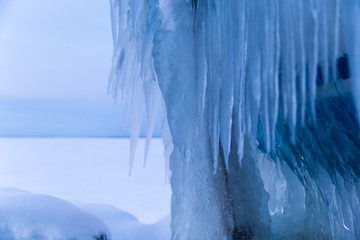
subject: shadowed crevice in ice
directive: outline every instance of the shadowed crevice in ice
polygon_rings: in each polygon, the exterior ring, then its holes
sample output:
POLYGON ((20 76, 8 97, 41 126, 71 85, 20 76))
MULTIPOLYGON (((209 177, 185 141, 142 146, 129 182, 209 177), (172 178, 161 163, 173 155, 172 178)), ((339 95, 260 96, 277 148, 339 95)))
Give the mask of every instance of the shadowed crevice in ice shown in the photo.
MULTIPOLYGON (((360 169, 359 161, 360 157, 360 129, 352 94, 349 90, 348 81, 341 80, 328 86, 319 88, 316 104, 316 122, 308 110, 304 126, 299 125, 296 130, 296 139, 294 144, 291 140, 291 132, 285 122, 280 118, 277 125, 276 154, 271 154, 276 163, 277 158, 282 160, 278 165, 273 167, 272 171, 280 171, 275 178, 265 177, 263 181, 271 181, 267 184, 278 184, 278 189, 266 189, 273 192, 272 201, 278 201, 282 209, 281 213, 276 213, 272 216, 274 224, 273 229, 276 235, 286 238, 300 237, 322 239, 329 239, 335 236, 343 236, 347 239, 356 239, 360 237, 360 216, 357 207, 360 197, 359 193, 360 187, 359 183, 360 169), (285 184, 285 195, 282 199, 273 193, 280 190, 281 184, 285 184), (296 231, 290 231, 289 221, 298 226, 296 231), (291 196, 300 196, 304 194, 303 206, 296 205, 301 203, 300 198, 291 196), (296 178, 290 177, 288 167, 295 174, 296 178), (290 221, 292 215, 297 217, 290 221)), ((259 148, 264 150, 263 136, 259 134, 259 148)), ((262 171, 269 171, 269 169, 262 168, 262 171)), ((270 207, 270 211, 275 209, 270 207)))

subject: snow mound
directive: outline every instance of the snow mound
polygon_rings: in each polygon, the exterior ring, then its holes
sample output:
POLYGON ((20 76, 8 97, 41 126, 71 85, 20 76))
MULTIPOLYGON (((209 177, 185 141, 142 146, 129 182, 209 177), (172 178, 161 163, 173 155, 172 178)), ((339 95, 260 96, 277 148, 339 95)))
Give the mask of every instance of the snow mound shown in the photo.
POLYGON ((0 240, 97 240, 109 240, 113 239, 130 240, 161 240, 170 239, 171 235, 170 228, 170 216, 166 216, 155 223, 151 225, 139 222, 138 219, 129 213, 118 209, 110 205, 102 204, 72 203, 50 196, 35 194, 25 191, 6 188, 0 188, 0 240))
POLYGON ((97 216, 107 225, 111 232, 113 239, 130 240, 139 240, 143 239, 146 240, 150 239, 155 240, 166 240, 171 238, 170 225, 170 216, 165 217, 159 220, 154 224, 150 225, 139 222, 137 218, 130 214, 124 211, 122 211, 110 205, 100 204, 88 204, 78 203, 79 206, 85 210, 97 216))
POLYGON ((13 189, 0 189, 0 239, 13 240, 46 240, 59 240, 57 239, 68 240, 111 239, 108 228, 100 219, 76 206, 72 204, 57 198, 13 189))

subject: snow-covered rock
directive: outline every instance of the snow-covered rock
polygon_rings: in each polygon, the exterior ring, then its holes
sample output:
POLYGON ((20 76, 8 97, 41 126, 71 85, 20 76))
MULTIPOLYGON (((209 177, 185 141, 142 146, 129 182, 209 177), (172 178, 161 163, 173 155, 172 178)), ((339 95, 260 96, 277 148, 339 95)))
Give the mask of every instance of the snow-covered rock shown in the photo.
POLYGON ((77 204, 81 207, 87 211, 97 216, 107 225, 111 232, 112 238, 116 240, 118 239, 125 240, 145 240, 149 239, 156 240, 166 240, 170 239, 171 235, 170 230, 170 216, 165 217, 159 220, 155 223, 151 225, 139 222, 137 218, 130 214, 124 211, 122 211, 110 205, 100 204, 77 204))
POLYGON ((161 240, 170 239, 170 216, 165 217, 152 224, 146 224, 139 222, 137 218, 129 213, 118 209, 110 205, 102 204, 72 203, 53 197, 45 195, 35 194, 25 191, 6 188, 0 188, 0 240, 88 240, 92 239, 103 240, 161 240))
POLYGON ((97 217, 70 203, 54 197, 43 195, 12 189, 0 189, 0 239, 5 240, 23 240, 27 239, 36 240, 74 240, 107 239, 111 239, 109 230, 103 222, 97 217))

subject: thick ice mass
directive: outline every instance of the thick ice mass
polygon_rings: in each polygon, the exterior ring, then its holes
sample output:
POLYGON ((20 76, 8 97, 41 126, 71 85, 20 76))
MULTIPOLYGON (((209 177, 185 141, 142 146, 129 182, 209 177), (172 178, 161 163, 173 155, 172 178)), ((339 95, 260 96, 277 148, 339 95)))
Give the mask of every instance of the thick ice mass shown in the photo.
POLYGON ((358 114, 360 109, 360 0, 228 0, 171 0, 111 0, 111 6, 114 41, 114 57, 110 83, 111 91, 131 103, 132 125, 132 153, 135 149, 139 125, 145 103, 150 137, 154 116, 163 99, 165 107, 165 145, 170 156, 171 183, 173 192, 172 201, 172 239, 179 239, 360 239, 360 187, 359 183, 360 135, 358 114))

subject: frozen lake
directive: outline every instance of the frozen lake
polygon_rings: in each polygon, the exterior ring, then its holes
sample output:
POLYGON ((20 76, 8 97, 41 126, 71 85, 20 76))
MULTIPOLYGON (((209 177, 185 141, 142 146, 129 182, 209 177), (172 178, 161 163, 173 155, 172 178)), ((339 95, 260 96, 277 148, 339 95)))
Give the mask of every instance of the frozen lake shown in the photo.
POLYGON ((157 138, 152 140, 146 169, 142 169, 145 139, 139 139, 137 151, 132 176, 128 177, 129 167, 129 151, 130 141, 126 138, 0 138, 0 187, 16 188, 38 193, 50 195, 71 201, 90 203, 101 203, 110 204, 135 216, 143 223, 152 223, 164 216, 170 214, 170 204, 171 192, 170 185, 165 185, 165 170, 162 139, 157 138))

